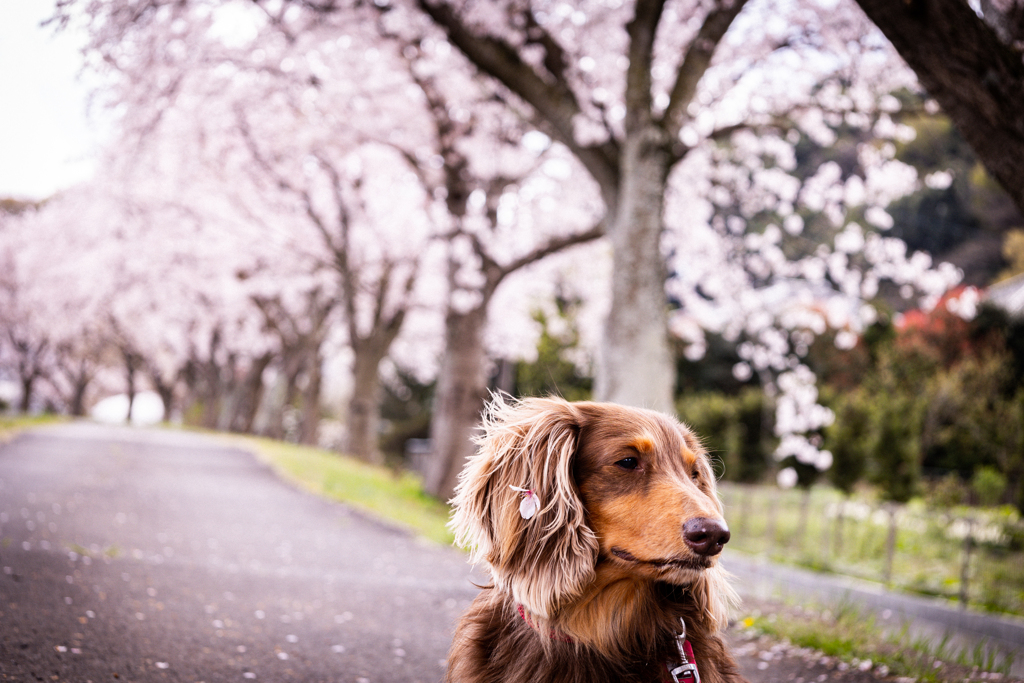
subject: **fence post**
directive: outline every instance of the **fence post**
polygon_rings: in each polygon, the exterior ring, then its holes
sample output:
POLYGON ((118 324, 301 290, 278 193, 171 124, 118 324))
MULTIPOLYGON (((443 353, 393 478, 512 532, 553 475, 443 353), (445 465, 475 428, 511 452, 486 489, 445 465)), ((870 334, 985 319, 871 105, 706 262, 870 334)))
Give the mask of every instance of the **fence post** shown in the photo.
POLYGON ((960 581, 959 600, 961 609, 965 609, 968 603, 969 587, 969 575, 970 559, 973 546, 973 534, 975 521, 973 517, 967 517, 967 532, 964 539, 960 577, 960 581))
POLYGON ((839 502, 836 509, 836 515, 834 523, 833 554, 832 555, 837 559, 841 556, 843 548, 843 540, 842 536, 846 502, 845 493, 844 496, 839 502))
POLYGON ((892 569, 895 549, 897 528, 896 520, 897 512, 895 504, 891 502, 886 502, 885 507, 889 515, 889 526, 886 547, 886 561, 884 575, 885 584, 888 586, 892 584, 892 569))
POLYGON ((782 496, 781 489, 773 489, 774 500, 769 499, 768 503, 769 505, 766 529, 766 534, 768 541, 769 548, 774 546, 777 534, 776 530, 778 511, 782 503, 782 496))
POLYGON ((752 491, 753 486, 745 483, 738 483, 736 487, 739 497, 739 516, 737 528, 741 535, 747 533, 747 520, 750 514, 752 491))

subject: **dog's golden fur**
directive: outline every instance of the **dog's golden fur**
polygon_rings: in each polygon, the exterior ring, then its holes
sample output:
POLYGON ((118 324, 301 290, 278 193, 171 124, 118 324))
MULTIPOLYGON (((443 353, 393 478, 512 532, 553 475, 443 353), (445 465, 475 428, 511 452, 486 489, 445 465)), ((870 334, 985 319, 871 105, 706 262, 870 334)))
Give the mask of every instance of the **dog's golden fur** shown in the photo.
POLYGON ((659 413, 602 403, 571 403, 558 399, 530 399, 509 403, 496 397, 485 416, 478 452, 467 464, 456 493, 451 524, 459 544, 471 549, 473 562, 484 562, 493 577, 458 624, 448 662, 447 680, 453 683, 646 682, 670 680, 666 664, 679 662, 676 638, 683 618, 703 683, 742 682, 720 636, 734 595, 713 555, 695 553, 683 539, 683 524, 694 518, 722 519, 722 511, 707 455, 690 429, 659 413), (532 519, 523 519, 519 510, 520 495, 512 486, 530 489, 538 497, 540 509, 532 519))

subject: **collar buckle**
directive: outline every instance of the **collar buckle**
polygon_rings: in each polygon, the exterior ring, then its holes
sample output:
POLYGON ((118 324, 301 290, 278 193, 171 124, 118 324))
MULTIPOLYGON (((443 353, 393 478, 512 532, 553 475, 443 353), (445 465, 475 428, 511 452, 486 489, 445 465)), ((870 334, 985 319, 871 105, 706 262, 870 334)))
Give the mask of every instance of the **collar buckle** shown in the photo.
POLYGON ((685 621, 681 619, 682 631, 676 641, 681 662, 680 666, 670 669, 670 673, 674 683, 700 683, 700 677, 695 661, 690 661, 694 658, 692 648, 686 638, 686 630, 685 621))

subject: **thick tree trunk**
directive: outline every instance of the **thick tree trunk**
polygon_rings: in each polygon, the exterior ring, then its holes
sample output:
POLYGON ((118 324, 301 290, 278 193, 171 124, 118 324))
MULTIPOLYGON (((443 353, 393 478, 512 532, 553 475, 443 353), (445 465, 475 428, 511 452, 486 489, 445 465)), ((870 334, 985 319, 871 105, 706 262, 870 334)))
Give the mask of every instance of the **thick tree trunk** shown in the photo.
POLYGON ((435 392, 434 407, 431 423, 432 452, 425 478, 425 488, 428 492, 445 500, 451 497, 466 459, 474 453, 474 446, 470 438, 479 421, 487 397, 487 383, 483 334, 486 323, 487 299, 483 303, 467 312, 461 313, 450 310, 446 318, 445 348, 435 392))
POLYGON ((668 334, 664 260, 661 253, 662 213, 670 160, 661 140, 663 133, 652 128, 629 138, 623 148, 622 181, 610 233, 613 248, 612 297, 599 353, 594 396, 598 400, 672 412, 675 374, 668 334))
POLYGON ((382 396, 382 390, 378 373, 379 365, 387 350, 368 342, 354 349, 353 376, 353 393, 348 407, 346 425, 346 438, 344 450, 347 454, 374 464, 383 464, 383 458, 378 442, 380 420, 379 409, 382 396))
POLYGON ((80 417, 85 415, 85 395, 92 378, 90 372, 84 368, 84 361, 78 371, 70 378, 72 383, 71 398, 69 406, 69 411, 72 416, 80 417))
POLYGON ((922 85, 950 117, 990 173, 1007 191, 1019 210, 1024 214, 1024 67, 1019 50, 1002 40, 994 29, 983 21, 965 0, 858 0, 859 4, 871 20, 878 26, 917 75, 922 85))

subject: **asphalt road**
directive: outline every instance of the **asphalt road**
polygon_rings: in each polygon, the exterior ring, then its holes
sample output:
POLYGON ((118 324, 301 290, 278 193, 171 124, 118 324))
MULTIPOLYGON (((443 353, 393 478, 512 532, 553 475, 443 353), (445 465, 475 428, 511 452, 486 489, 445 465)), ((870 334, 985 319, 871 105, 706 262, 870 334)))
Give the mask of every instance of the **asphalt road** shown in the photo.
POLYGON ((272 681, 431 682, 440 680, 454 622, 476 593, 464 554, 426 542, 284 484, 250 455, 197 435, 73 424, 22 435, 0 449, 0 681, 272 681))

